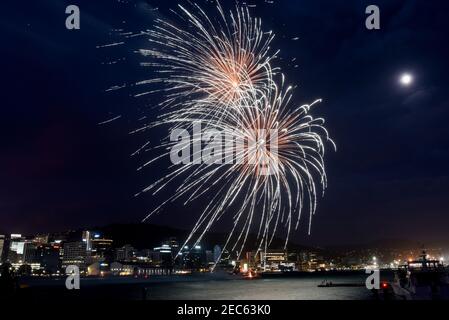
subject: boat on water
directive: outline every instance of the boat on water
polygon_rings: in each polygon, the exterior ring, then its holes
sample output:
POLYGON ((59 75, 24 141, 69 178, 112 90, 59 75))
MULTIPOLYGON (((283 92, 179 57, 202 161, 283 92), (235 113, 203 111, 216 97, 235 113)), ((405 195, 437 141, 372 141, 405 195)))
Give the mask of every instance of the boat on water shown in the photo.
POLYGON ((425 251, 423 251, 419 259, 409 261, 404 265, 400 266, 395 273, 393 282, 390 285, 394 294, 397 299, 410 300, 445 300, 449 299, 449 284, 448 271, 441 260, 429 260, 425 251))

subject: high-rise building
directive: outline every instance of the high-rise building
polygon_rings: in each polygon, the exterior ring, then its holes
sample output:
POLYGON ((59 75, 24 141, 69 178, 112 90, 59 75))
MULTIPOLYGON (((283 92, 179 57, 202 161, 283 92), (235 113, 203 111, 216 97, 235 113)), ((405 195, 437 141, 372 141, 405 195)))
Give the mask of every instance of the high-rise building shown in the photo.
POLYGON ((126 245, 124 246, 116 249, 116 260, 119 261, 129 261, 132 259, 135 254, 135 249, 130 245, 126 245))
POLYGON ((154 248, 153 261, 153 263, 160 266, 171 267, 173 264, 173 255, 174 255, 171 246, 168 244, 162 244, 162 246, 154 248))
POLYGON ((219 245, 215 245, 214 248, 213 252, 214 256, 214 261, 216 262, 218 267, 223 268, 227 268, 231 266, 233 261, 231 258, 231 255, 228 250, 224 249, 222 249, 219 245))
POLYGON ((213 251, 213 258, 215 262, 220 262, 217 260, 219 260, 222 253, 222 250, 220 246, 219 245, 215 245, 213 251))
POLYGON ((112 248, 113 241, 112 239, 108 239, 101 238, 97 239, 93 239, 92 242, 92 252, 96 254, 97 255, 104 256, 104 254, 112 248))
POLYGON ((298 270, 303 271, 309 271, 316 270, 318 267, 318 262, 316 253, 311 251, 301 251, 298 255, 298 267, 297 265, 298 270))
POLYGON ((207 265, 206 260, 206 253, 204 249, 203 249, 201 245, 196 245, 191 248, 187 247, 187 246, 183 248, 182 255, 183 263, 183 267, 188 269, 197 270, 202 268, 206 266, 207 265))
POLYGON ((80 269, 84 269, 86 265, 87 251, 87 244, 83 241, 81 242, 66 242, 63 247, 64 249, 62 263, 62 267, 64 268, 70 265, 77 265, 80 269))
POLYGON ((40 263, 41 267, 45 273, 54 274, 58 271, 59 267, 60 257, 60 252, 59 254, 60 249, 58 245, 43 244, 37 247, 36 254, 36 260, 40 263))
POLYGON ((23 256, 23 263, 28 264, 33 264, 37 263, 37 247, 35 243, 28 241, 26 241, 24 245, 23 256))
POLYGON ((91 240, 91 246, 90 259, 92 263, 97 262, 108 260, 111 260, 112 256, 112 251, 113 239, 95 238, 91 240))
POLYGON ((171 251, 176 253, 174 254, 176 254, 179 247, 179 244, 176 238, 174 237, 170 237, 170 238, 163 242, 162 245, 168 246, 173 250, 171 251))
POLYGON ((90 252, 92 248, 92 244, 91 242, 93 238, 91 231, 83 231, 82 236, 82 241, 86 244, 86 248, 87 252, 90 252))
POLYGON ((206 257, 206 262, 209 266, 209 264, 214 264, 215 262, 213 252, 212 250, 207 250, 205 251, 206 257))
POLYGON ((5 240, 6 240, 4 235, 0 235, 0 264, 3 263, 4 259, 3 261, 4 248, 5 244, 5 240))
POLYGON ((7 261, 11 263, 16 263, 18 264, 23 263, 23 257, 25 242, 25 238, 20 234, 11 234, 10 237, 9 251, 8 252, 7 261))

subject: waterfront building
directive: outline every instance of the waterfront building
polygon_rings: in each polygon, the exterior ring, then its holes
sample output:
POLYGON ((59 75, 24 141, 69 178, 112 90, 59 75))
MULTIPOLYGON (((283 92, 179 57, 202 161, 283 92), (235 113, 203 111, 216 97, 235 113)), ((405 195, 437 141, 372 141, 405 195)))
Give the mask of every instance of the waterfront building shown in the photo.
POLYGON ((204 268, 207 267, 206 256, 206 254, 201 245, 196 245, 191 248, 187 246, 184 247, 181 253, 182 253, 182 266, 184 269, 195 270, 199 270, 204 268))
POLYGON ((105 262, 96 262, 92 264, 90 264, 87 268, 87 275, 90 276, 106 276, 110 274, 111 272, 109 263, 105 262))
POLYGON ((130 245, 126 245, 124 246, 116 249, 116 256, 115 254, 116 261, 131 261, 135 256, 136 250, 130 245))
POLYGON ((86 242, 82 241, 83 242, 66 242, 63 247, 64 249, 62 263, 62 267, 65 268, 70 265, 76 265, 81 269, 85 269, 86 260, 87 256, 87 246, 86 242))
POLYGON ((110 266, 110 271, 112 275, 119 276, 147 277, 155 275, 170 275, 173 273, 173 269, 159 266, 154 266, 153 264, 149 264, 136 262, 113 262, 110 266))
POLYGON ((60 248, 58 245, 44 244, 37 247, 36 252, 36 260, 40 265, 43 272, 47 274, 55 274, 58 272, 60 265, 60 248))
POLYGON ((162 246, 154 248, 153 258, 152 260, 155 265, 167 267, 172 267, 173 265, 173 258, 177 253, 177 251, 172 250, 172 247, 168 244, 162 244, 162 246))
POLYGON ((179 249, 179 243, 175 237, 170 237, 161 244, 164 245, 168 245, 172 250, 172 252, 175 252, 175 255, 179 249))
POLYGON ((107 260, 111 260, 112 256, 112 249, 113 241, 112 239, 98 238, 94 237, 91 241, 90 261, 95 262, 102 262, 107 260))
POLYGON ((151 263, 153 258, 153 251, 149 249, 144 249, 136 252, 135 257, 136 255, 136 260, 145 263, 151 263))
POLYGON ((260 259, 261 265, 264 270, 271 270, 273 271, 280 270, 281 265, 287 263, 287 253, 285 250, 279 249, 278 250, 272 249, 268 249, 270 250, 260 252, 260 259))

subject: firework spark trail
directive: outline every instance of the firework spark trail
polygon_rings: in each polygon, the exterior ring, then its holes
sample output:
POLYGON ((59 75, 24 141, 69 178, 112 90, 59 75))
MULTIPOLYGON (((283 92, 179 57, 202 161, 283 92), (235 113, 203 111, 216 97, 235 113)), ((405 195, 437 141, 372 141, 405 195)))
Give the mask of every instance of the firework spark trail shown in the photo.
MULTIPOLYGON (((176 180, 182 179, 175 193, 152 211, 144 220, 148 219, 169 203, 183 198, 186 205, 208 194, 213 190, 215 194, 201 213, 192 231, 184 243, 198 244, 214 224, 233 208, 237 207, 232 217, 233 227, 227 238, 223 251, 228 247, 241 253, 251 230, 256 226, 259 244, 258 250, 267 250, 281 224, 286 228, 286 247, 291 230, 297 230, 304 210, 308 209, 310 234, 312 218, 317 208, 319 190, 323 192, 328 184, 324 164, 325 143, 329 141, 335 147, 324 126, 324 120, 310 116, 310 109, 319 101, 291 109, 291 87, 285 88, 283 74, 278 86, 271 65, 275 56, 270 54, 270 44, 274 35, 262 31, 260 19, 251 18, 248 10, 240 7, 226 15, 218 3, 219 20, 211 20, 199 6, 194 5, 195 14, 180 6, 179 16, 190 28, 182 29, 162 20, 158 20, 155 29, 146 33, 156 48, 139 50, 144 55, 156 62, 145 63, 159 70, 161 77, 137 83, 143 85, 161 83, 165 85, 166 100, 158 104, 163 111, 157 120, 143 129, 166 125, 172 128, 191 128, 193 123, 201 122, 206 130, 218 130, 224 137, 233 136, 239 141, 246 141, 252 148, 243 148, 231 143, 232 157, 245 160, 219 165, 192 162, 171 167, 172 171, 147 187, 141 192, 152 192, 154 196, 176 180), (271 139, 270 132, 276 132, 276 149, 267 148, 267 142, 271 139)), ((142 165, 141 169, 169 155, 173 146, 180 144, 167 139, 158 147, 167 151, 142 165)), ((195 134, 183 147, 205 144, 204 137, 195 134)), ((207 141, 206 149, 194 150, 193 157, 207 155, 213 141, 207 141)), ((159 90, 150 90, 140 95, 152 93, 159 90)))
MULTIPOLYGON (((240 106, 232 117, 212 119, 209 114, 207 118, 201 115, 201 107, 189 118, 174 118, 160 120, 165 123, 190 123, 203 119, 208 119, 206 125, 217 129, 225 135, 238 135, 237 139, 257 142, 261 138, 256 135, 262 130, 275 130, 279 133, 276 158, 269 150, 262 148, 255 151, 248 148, 240 149, 234 144, 232 154, 247 160, 241 163, 219 166, 212 166, 208 164, 188 164, 179 167, 144 190, 156 194, 176 178, 185 175, 183 183, 179 186, 174 195, 154 210, 146 219, 158 211, 167 203, 186 196, 185 206, 219 185, 223 185, 203 211, 186 242, 192 241, 192 237, 200 233, 195 240, 195 245, 199 243, 210 228, 234 204, 238 197, 243 195, 243 199, 239 204, 240 209, 234 214, 234 227, 227 240, 226 246, 233 241, 232 250, 240 243, 239 253, 243 248, 247 237, 257 218, 257 211, 262 207, 259 219, 258 234, 260 239, 259 248, 269 245, 279 224, 284 222, 287 226, 286 245, 291 230, 298 228, 304 201, 308 201, 310 233, 311 219, 316 210, 317 200, 317 188, 313 175, 319 176, 319 183, 324 192, 326 185, 326 176, 324 168, 324 141, 330 141, 322 119, 315 119, 309 115, 309 110, 316 103, 299 107, 292 111, 286 109, 290 98, 289 89, 284 93, 274 93, 271 101, 265 97, 241 101, 252 101, 250 105, 240 106), (273 174, 266 175, 258 164, 267 162, 266 158, 273 174), (293 219, 296 212, 296 221, 293 219)), ((202 137, 194 137, 189 143, 202 143, 202 137)), ((169 149, 174 142, 168 142, 164 145, 169 149)))
MULTIPOLYGON (((241 98, 250 90, 263 90, 265 94, 269 93, 274 83, 272 79, 274 71, 270 63, 275 57, 278 52, 272 53, 270 46, 274 36, 271 32, 263 32, 260 19, 252 18, 249 13, 248 8, 239 7, 227 16, 218 2, 217 9, 219 19, 211 20, 208 16, 198 5, 194 4, 195 14, 180 6, 178 16, 188 27, 183 29, 163 20, 157 20, 155 28, 146 33, 154 47, 153 49, 141 49, 140 53, 152 60, 144 65, 156 68, 161 77, 136 83, 140 85, 159 83, 165 84, 166 99, 159 106, 188 111, 189 107, 194 108, 200 105, 209 108, 211 113, 222 112, 228 112, 235 101, 241 98)), ((143 95, 155 92, 154 90, 141 93, 143 95)))

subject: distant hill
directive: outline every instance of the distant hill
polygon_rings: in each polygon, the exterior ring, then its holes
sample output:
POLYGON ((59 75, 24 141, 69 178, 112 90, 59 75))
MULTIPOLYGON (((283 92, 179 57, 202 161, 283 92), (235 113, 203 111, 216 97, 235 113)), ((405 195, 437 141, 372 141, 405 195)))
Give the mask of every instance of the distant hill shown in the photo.
POLYGON ((424 243, 414 240, 415 241, 404 239, 387 238, 381 239, 364 243, 356 244, 351 244, 335 246, 330 246, 326 248, 329 250, 337 250, 335 251, 352 249, 356 250, 371 249, 414 249, 429 246, 434 246, 434 243, 424 243))
MULTIPOLYGON (((113 224, 102 227, 93 228, 103 233, 105 237, 110 238, 114 240, 114 246, 118 247, 129 244, 138 249, 151 248, 161 245, 161 242, 175 236, 180 243, 186 239, 190 232, 186 230, 157 225, 140 223, 141 224, 113 224)), ((211 249, 216 245, 223 246, 226 240, 227 233, 220 233, 208 232, 201 243, 207 249, 211 249)), ((250 251, 256 249, 257 241, 256 235, 249 234, 246 244, 246 251, 250 251)), ((278 238, 274 238, 270 248, 276 249, 283 248, 285 240, 278 238)), ((313 248, 298 245, 290 242, 287 249, 292 250, 304 250, 313 248)))

